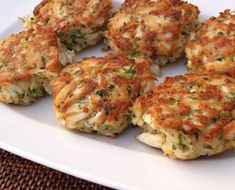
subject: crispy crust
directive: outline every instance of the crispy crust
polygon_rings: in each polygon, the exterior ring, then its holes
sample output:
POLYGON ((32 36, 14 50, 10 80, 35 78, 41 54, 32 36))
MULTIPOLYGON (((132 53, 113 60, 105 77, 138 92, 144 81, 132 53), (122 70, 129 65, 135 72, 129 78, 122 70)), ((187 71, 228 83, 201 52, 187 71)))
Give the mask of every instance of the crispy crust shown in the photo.
POLYGON ((41 30, 35 31, 31 29, 17 34, 13 34, 0 43, 0 57, 1 61, 0 76, 0 83, 6 82, 13 83, 19 80, 28 80, 29 76, 33 74, 38 74, 41 72, 42 75, 52 75, 60 70, 62 66, 59 59, 60 51, 61 46, 54 32, 49 30, 41 30), (44 70, 50 73, 43 73, 44 70))
POLYGON ((235 80, 231 77, 219 75, 211 75, 187 74, 174 77, 168 77, 163 84, 150 90, 143 96, 137 99, 134 105, 134 114, 133 123, 143 127, 145 132, 152 134, 165 134, 162 136, 171 136, 167 147, 164 147, 164 142, 168 142, 165 139, 161 147, 165 153, 174 158, 183 159, 192 159, 202 155, 210 155, 218 153, 235 146, 235 128, 234 124, 235 114, 235 80), (172 139, 176 139, 177 142, 180 134, 183 139, 185 139, 185 149, 172 139), (182 150, 180 153, 176 151, 177 148, 182 150))
POLYGON ((199 11, 197 7, 180 0, 160 0, 156 1, 144 0, 126 0, 119 11, 111 18, 108 24, 108 30, 105 35, 107 39, 107 44, 116 51, 123 52, 131 56, 157 56, 159 60, 159 64, 164 64, 169 61, 172 62, 184 55, 184 50, 186 39, 189 33, 195 26, 198 22, 199 11))
POLYGON ((59 77, 52 81, 54 100, 54 106, 58 119, 61 120, 62 124, 69 128, 74 128, 86 132, 96 132, 103 135, 109 136, 113 136, 119 133, 128 126, 130 113, 128 109, 136 98, 150 82, 155 80, 153 76, 150 72, 150 62, 142 60, 138 62, 123 55, 119 54, 119 55, 110 54, 102 58, 93 57, 85 59, 79 63, 75 63, 62 70, 59 77))
POLYGON ((56 76, 58 72, 67 61, 63 56, 69 52, 62 48, 60 42, 53 31, 40 29, 36 31, 29 29, 31 30, 24 31, 17 34, 14 34, 8 37, 4 40, 0 42, 0 88, 1 86, 0 98, 2 101, 8 103, 23 104, 27 105, 36 100, 36 91, 38 92, 38 96, 42 96, 44 93, 44 89, 49 90, 48 84, 50 80, 56 76), (25 96, 30 96, 30 94, 34 96, 31 99, 25 96), (34 90, 34 92, 29 92, 30 90, 34 90))
POLYGON ((199 72, 213 73, 222 74, 228 74, 233 77, 235 77, 235 14, 229 10, 226 10, 217 17, 213 17, 207 20, 192 33, 187 43, 186 48, 186 53, 189 60, 187 65, 192 71, 199 72))
POLYGON ((57 32, 62 42, 65 43, 68 48, 80 51, 84 48, 93 45, 97 43, 101 40, 102 36, 102 32, 108 20, 112 6, 111 0, 69 0, 65 1, 61 0, 44 0, 33 10, 33 17, 29 18, 27 23, 27 27, 37 28, 42 26, 47 27, 57 32))

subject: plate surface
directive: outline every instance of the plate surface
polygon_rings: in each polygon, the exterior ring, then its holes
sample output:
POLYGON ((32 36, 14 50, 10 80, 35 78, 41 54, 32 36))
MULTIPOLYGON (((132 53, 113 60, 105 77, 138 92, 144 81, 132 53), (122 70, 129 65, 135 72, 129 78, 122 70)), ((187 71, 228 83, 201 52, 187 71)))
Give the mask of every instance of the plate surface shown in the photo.
MULTIPOLYGON (((205 189, 209 190, 234 189, 235 181, 235 151, 228 151, 223 154, 209 158, 203 158, 193 161, 173 161, 163 155, 161 151, 146 146, 135 140, 135 136, 139 133, 138 128, 125 130, 124 134, 115 139, 111 139, 94 135, 81 134, 62 128, 55 118, 52 106, 52 100, 49 96, 28 107, 11 106, 0 104, 0 147, 6 150, 28 159, 58 170, 81 178, 115 188, 120 189, 138 189, 181 190, 188 189, 192 190, 205 189)), ((12 33, 23 29, 17 17, 29 15, 34 7, 40 0, 0 0, 0 40, 12 33)), ((199 6, 201 11, 201 20, 210 16, 215 15, 227 8, 235 11, 235 5, 234 0, 225 0, 221 1, 217 0, 189 0, 193 3, 199 6)), ((165 76, 172 76, 186 72, 184 65, 185 60, 178 61, 178 63, 166 66, 162 68, 163 77, 158 81, 162 81, 165 76)), ((102 56, 101 50, 102 44, 78 54, 78 59, 91 55, 102 56)), ((114 0, 115 7, 118 7, 122 1, 114 0)))

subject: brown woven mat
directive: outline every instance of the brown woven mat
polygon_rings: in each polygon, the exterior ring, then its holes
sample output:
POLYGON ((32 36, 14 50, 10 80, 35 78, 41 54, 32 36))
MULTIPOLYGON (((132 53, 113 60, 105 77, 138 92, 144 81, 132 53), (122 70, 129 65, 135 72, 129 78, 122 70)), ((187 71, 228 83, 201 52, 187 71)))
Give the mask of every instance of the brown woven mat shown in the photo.
POLYGON ((3 190, 7 189, 11 190, 15 190, 28 189, 26 190, 45 189, 47 190, 54 189, 58 190, 62 189, 71 190, 69 189, 96 190, 107 190, 111 189, 103 186, 79 179, 63 173, 57 171, 43 166, 27 160, 0 149, 0 189, 3 190))

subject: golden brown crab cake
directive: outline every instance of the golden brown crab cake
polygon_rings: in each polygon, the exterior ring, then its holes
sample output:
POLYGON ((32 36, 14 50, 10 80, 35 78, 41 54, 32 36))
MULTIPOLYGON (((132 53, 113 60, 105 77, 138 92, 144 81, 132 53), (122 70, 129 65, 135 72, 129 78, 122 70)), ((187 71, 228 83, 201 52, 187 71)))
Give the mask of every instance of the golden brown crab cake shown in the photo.
POLYGON ((119 11, 111 18, 107 26, 108 29, 105 35, 107 39, 106 42, 109 47, 118 52, 123 52, 130 56, 139 56, 156 57, 156 61, 158 64, 163 65, 169 62, 173 62, 184 55, 185 46, 186 40, 191 30, 194 29, 198 21, 199 11, 196 6, 180 0, 159 0, 155 1, 147 0, 126 0, 119 11))
POLYGON ((112 8, 112 4, 111 0, 47 0, 42 0, 42 2, 35 8, 33 12, 33 16, 26 20, 26 27, 31 28, 29 27, 37 28, 43 26, 52 29, 57 32, 60 38, 61 42, 65 44, 68 48, 73 50, 80 51, 85 48, 97 44, 102 38, 102 34, 108 20, 112 8))
POLYGON ((235 12, 231 12, 228 10, 226 10, 217 17, 213 17, 207 20, 200 26, 191 34, 186 46, 186 54, 189 60, 187 65, 192 71, 197 72, 203 73, 203 72, 207 73, 228 74, 233 77, 235 77, 235 12))
POLYGON ((50 92, 49 81, 57 75, 59 70, 68 62, 72 62, 72 58, 73 54, 61 45, 54 32, 49 30, 39 30, 35 31, 31 29, 20 33, 11 35, 4 40, 0 42, 0 101, 7 103, 26 105, 28 105, 44 94, 44 91, 50 92))
POLYGON ((108 54, 104 57, 93 57, 87 58, 78 63, 71 64, 62 70, 59 77, 58 77, 51 82, 53 88, 54 102, 54 107, 57 117, 65 127, 89 133, 95 132, 99 134, 112 137, 122 132, 130 123, 130 113, 129 108, 133 102, 146 87, 153 83, 155 79, 150 70, 150 62, 145 60, 138 60, 130 59, 123 55, 108 54))
POLYGON ((143 129, 143 133, 138 136, 137 139, 150 146, 162 149, 164 153, 174 159, 194 159, 200 156, 207 155, 212 155, 220 153, 227 149, 235 147, 235 79, 225 75, 191 74, 187 74, 174 77, 169 77, 160 85, 150 90, 144 95, 136 100, 133 107, 134 113, 132 120, 133 123, 139 126, 143 129))

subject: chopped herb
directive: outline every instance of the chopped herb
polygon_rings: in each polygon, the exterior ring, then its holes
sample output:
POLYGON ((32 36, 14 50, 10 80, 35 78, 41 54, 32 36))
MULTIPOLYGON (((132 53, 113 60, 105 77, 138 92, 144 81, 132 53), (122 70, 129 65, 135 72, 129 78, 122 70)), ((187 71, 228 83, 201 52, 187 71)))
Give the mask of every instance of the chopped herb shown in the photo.
POLYGON ((2 64, 5 66, 9 66, 7 65, 11 62, 7 61, 2 61, 2 64))
POLYGON ((146 95, 147 98, 152 98, 153 96, 154 95, 149 93, 147 94, 146 95))
POLYGON ((195 137, 198 142, 199 139, 199 134, 197 133, 195 133, 195 137))
POLYGON ((24 57, 23 56, 21 60, 23 63, 27 63, 27 59, 24 57))
POLYGON ((126 78, 131 79, 133 78, 136 73, 136 70, 135 70, 129 66, 126 66, 121 69, 117 71, 117 75, 118 74, 126 78))
POLYGON ((176 150, 176 147, 174 143, 172 146, 172 150, 176 150))
POLYGON ((225 34, 222 32, 218 32, 218 36, 219 35, 223 36, 225 34))
POLYGON ((136 51, 134 50, 127 50, 123 52, 125 53, 125 55, 133 57, 136 55, 136 51))
POLYGON ((223 111, 223 110, 219 112, 219 116, 222 117, 230 117, 231 115, 229 112, 225 111, 223 111))
POLYGON ((185 150, 187 147, 184 143, 185 142, 183 142, 185 137, 181 134, 179 134, 178 137, 179 141, 178 145, 179 145, 181 149, 185 150))
POLYGON ((71 93, 70 91, 67 95, 68 97, 72 97, 73 95, 72 91, 71 93))
POLYGON ((105 115, 109 115, 109 109, 106 105, 104 108, 104 113, 105 115))
POLYGON ((80 97, 80 101, 81 100, 85 99, 85 96, 81 96, 83 97, 80 97))
POLYGON ((114 89, 114 85, 112 84, 108 84, 108 88, 110 89, 114 89))
POLYGON ((71 35, 72 44, 77 44, 77 37, 74 33, 73 35, 71 35))
POLYGON ((193 86, 191 84, 188 88, 188 90, 192 90, 193 86))
POLYGON ((103 90, 97 90, 96 93, 98 96, 102 97, 106 95, 107 95, 105 91, 103 90))
POLYGON ((216 123, 218 120, 218 118, 214 117, 216 118, 212 118, 212 123, 216 123))
POLYGON ((235 101, 235 93, 231 93, 231 96, 228 98, 232 101, 235 101))
POLYGON ((179 143, 179 144, 183 144, 183 135, 181 134, 178 135, 179 143))
POLYGON ((22 44, 26 44, 28 41, 27 37, 26 39, 22 39, 21 42, 22 44))
POLYGON ((199 83, 195 83, 194 85, 199 88, 200 88, 200 84, 199 83))
POLYGON ((224 59, 222 58, 217 58, 217 61, 222 61, 224 59))
POLYGON ((130 96, 131 92, 132 94, 132 90, 131 86, 128 85, 127 90, 130 96))
POLYGON ((195 112, 197 112, 201 113, 203 111, 200 109, 196 109, 195 112))
POLYGON ((109 17, 110 18, 112 18, 115 14, 115 12, 111 12, 111 13, 109 17))
POLYGON ((68 81, 67 79, 65 82, 66 85, 70 83, 69 79, 68 81))
POLYGON ((29 89, 28 95, 31 97, 39 97, 43 96, 43 94, 41 90, 37 89, 33 88, 35 89, 29 89))
POLYGON ((177 99, 173 98, 168 99, 172 101, 172 102, 176 102, 176 100, 177 99))
POLYGON ((132 75, 136 74, 136 70, 132 69, 129 71, 132 75))
POLYGON ((41 56, 41 58, 43 65, 41 68, 42 70, 46 65, 46 60, 44 56, 41 56))
POLYGON ((73 11, 72 13, 69 13, 68 16, 74 16, 74 15, 73 11))

